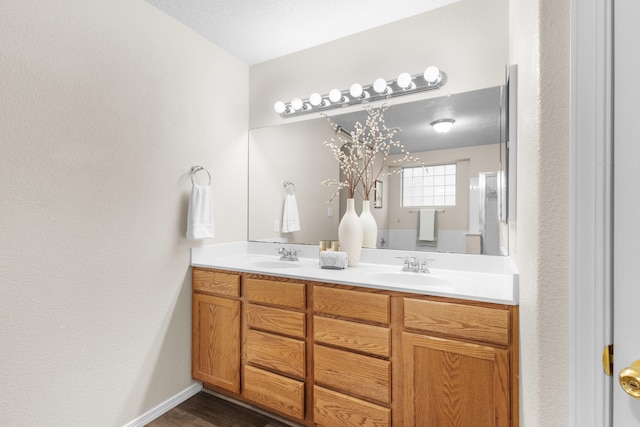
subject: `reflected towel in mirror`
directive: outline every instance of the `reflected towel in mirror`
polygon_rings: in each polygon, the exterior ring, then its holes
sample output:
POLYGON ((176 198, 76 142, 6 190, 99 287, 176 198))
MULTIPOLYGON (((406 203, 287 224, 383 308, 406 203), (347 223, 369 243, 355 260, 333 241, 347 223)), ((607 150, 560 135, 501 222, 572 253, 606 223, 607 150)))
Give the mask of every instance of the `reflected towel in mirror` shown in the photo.
POLYGON ((211 187, 208 185, 203 185, 193 184, 188 209, 187 232, 186 237, 191 240, 209 238, 214 238, 213 210, 212 206, 211 187))
POLYGON ((285 198, 283 214, 282 225, 282 233, 288 233, 300 230, 300 223, 299 216, 295 194, 287 194, 285 198))
POLYGON ((434 209, 419 209, 418 237, 418 241, 425 242, 436 242, 437 231, 436 228, 437 211, 434 209))

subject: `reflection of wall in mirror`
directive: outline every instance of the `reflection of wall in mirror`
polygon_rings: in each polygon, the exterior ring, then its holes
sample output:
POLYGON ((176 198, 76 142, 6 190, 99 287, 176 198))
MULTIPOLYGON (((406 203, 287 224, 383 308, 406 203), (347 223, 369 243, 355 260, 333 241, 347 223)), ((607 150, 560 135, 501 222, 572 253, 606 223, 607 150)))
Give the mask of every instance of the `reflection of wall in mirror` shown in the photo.
MULTIPOLYGON (((480 172, 496 172, 500 167, 500 144, 489 144, 470 147, 414 153, 425 164, 441 164, 453 162, 457 163, 456 189, 457 193, 456 205, 444 207, 445 212, 438 214, 438 246, 429 250, 463 253, 466 251, 466 235, 470 230, 470 215, 478 215, 478 212, 471 212, 470 205, 470 184, 472 178, 477 178, 480 172)), ((389 198, 388 226, 386 230, 382 226, 380 231, 389 243, 389 248, 414 249, 418 250, 427 248, 420 248, 417 244, 418 215, 415 214, 416 207, 403 207, 401 198, 402 192, 401 174, 394 174, 389 176, 388 188, 389 198)))
POLYGON ((249 240, 254 240, 287 243, 316 243, 320 240, 337 240, 338 216, 338 197, 331 203, 326 203, 337 188, 320 185, 324 179, 338 179, 338 164, 329 149, 322 142, 334 136, 331 127, 324 118, 312 121, 297 122, 275 127, 255 129, 250 132, 249 143, 249 228, 248 232, 249 240), (300 231, 289 233, 280 233, 285 193, 282 181, 290 181, 295 183, 297 204, 301 223, 300 231), (334 211, 333 215, 329 217, 329 207, 334 211))

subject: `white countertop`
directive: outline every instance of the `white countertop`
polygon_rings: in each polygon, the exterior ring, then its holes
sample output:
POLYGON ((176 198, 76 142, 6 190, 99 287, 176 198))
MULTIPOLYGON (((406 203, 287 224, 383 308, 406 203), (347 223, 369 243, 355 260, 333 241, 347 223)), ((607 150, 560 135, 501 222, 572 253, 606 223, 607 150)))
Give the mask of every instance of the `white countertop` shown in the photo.
POLYGON ((307 245, 289 245, 253 242, 237 242, 196 247, 191 249, 191 265, 196 266, 214 268, 320 282, 330 283, 473 300, 513 305, 518 305, 518 275, 509 258, 492 256, 390 250, 364 249, 358 266, 341 270, 321 269, 318 263, 319 246, 307 245), (414 256, 418 259, 428 258, 434 260, 429 263, 430 273, 401 272, 402 263, 401 257, 414 256), (276 250, 281 247, 294 248, 302 251, 298 261, 280 261, 276 250))

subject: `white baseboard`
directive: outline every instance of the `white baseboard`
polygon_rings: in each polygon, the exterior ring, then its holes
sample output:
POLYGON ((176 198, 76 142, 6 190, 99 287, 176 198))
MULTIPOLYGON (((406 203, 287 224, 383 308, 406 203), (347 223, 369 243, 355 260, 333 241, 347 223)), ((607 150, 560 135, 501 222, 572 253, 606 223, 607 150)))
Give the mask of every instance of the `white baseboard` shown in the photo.
POLYGON ((148 411, 144 414, 123 426, 124 427, 143 427, 178 405, 201 391, 203 387, 201 383, 193 383, 191 386, 182 391, 148 411))

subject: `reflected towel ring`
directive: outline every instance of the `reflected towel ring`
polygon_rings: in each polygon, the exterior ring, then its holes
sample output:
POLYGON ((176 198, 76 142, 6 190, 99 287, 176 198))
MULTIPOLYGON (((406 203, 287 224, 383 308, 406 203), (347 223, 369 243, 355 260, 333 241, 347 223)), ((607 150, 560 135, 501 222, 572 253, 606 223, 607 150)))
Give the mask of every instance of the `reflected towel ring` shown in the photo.
POLYGON ((208 170, 202 166, 196 165, 198 166, 192 166, 191 171, 191 178, 192 184, 196 185, 195 184, 193 177, 196 173, 200 171, 204 171, 207 173, 209 180, 209 181, 207 185, 210 185, 211 183, 211 176, 208 170))
POLYGON ((292 182, 288 181, 284 181, 283 184, 287 193, 290 194, 295 194, 295 186, 292 182))

